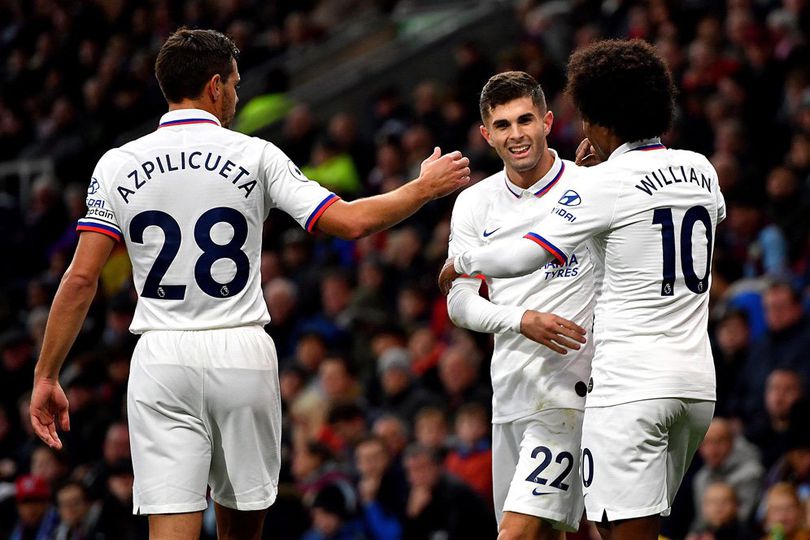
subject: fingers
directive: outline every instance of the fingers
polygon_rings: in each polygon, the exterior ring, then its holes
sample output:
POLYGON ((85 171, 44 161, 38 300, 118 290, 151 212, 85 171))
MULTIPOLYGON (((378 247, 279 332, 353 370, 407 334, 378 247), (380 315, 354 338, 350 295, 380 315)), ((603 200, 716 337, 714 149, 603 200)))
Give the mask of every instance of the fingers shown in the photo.
POLYGON ((56 428, 53 419, 49 413, 36 412, 32 411, 30 417, 33 429, 37 436, 50 447, 57 449, 62 449, 62 444, 56 432, 56 428), (40 418, 41 415, 45 418, 40 418))
POLYGON ((69 409, 65 408, 59 411, 59 422, 60 428, 64 431, 70 431, 70 423, 68 410, 69 409))
POLYGON ((431 155, 426 158, 422 163, 425 164, 438 160, 441 156, 441 152, 440 147, 436 146, 433 151, 431 155))
POLYGON ((555 329, 557 334, 565 336, 581 343, 586 343, 585 335, 587 333, 585 329, 573 322, 557 316, 555 323, 559 326, 555 329))
POLYGON ((454 266, 454 258, 448 258, 441 271, 439 277, 439 287, 442 294, 446 295, 448 294, 453 281, 457 276, 454 266))
POLYGON ((567 350, 560 346, 550 339, 543 339, 538 342, 553 351, 559 354, 567 354, 567 350))

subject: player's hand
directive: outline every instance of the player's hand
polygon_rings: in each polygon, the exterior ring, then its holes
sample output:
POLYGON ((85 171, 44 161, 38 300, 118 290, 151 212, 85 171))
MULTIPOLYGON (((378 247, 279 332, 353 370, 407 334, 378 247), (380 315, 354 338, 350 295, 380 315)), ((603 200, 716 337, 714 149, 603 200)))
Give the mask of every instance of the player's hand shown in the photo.
POLYGON ((440 148, 436 147, 432 155, 425 159, 421 165, 418 181, 421 188, 430 199, 442 197, 469 183, 470 177, 469 159, 465 157, 458 150, 442 155, 440 148))
POLYGON ((576 152, 575 163, 580 166, 592 166, 601 163, 601 161, 596 152, 589 139, 585 138, 579 145, 576 152))
POLYGON ((448 294, 454 280, 461 276, 454 268, 454 258, 452 257, 447 259, 440 273, 438 280, 439 289, 444 295, 448 294))
POLYGON ((586 342, 585 336, 586 330, 575 323, 551 313, 543 313, 527 309, 521 320, 520 331, 522 335, 560 354, 566 354, 568 349, 579 350, 582 344, 586 342))
POLYGON ((62 443, 57 433, 57 422, 59 428, 64 431, 70 431, 70 424, 68 412, 68 401, 65 394, 57 380, 41 378, 35 380, 30 403, 30 418, 33 429, 37 436, 50 447, 57 449, 62 449, 62 443))

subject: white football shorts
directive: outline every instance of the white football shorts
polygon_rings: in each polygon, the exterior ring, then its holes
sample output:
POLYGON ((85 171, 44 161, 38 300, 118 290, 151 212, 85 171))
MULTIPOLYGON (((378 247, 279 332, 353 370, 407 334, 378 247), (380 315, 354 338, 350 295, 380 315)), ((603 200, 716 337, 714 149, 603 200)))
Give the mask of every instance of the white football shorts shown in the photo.
POLYGON ((281 410, 276 351, 271 338, 258 326, 196 331, 149 331, 142 335, 133 354, 128 389, 127 406, 134 473, 133 513, 138 514, 186 513, 207 508, 207 485, 214 501, 226 507, 239 510, 257 510, 267 508, 276 498, 280 464, 281 410))
POLYGON ((494 500, 498 524, 506 511, 539 517, 553 524, 555 529, 574 532, 578 529, 583 510, 582 487, 580 476, 580 446, 583 411, 572 409, 548 409, 524 418, 506 423, 493 424, 493 474, 494 500))
POLYGON ((607 407, 586 407, 582 443, 582 475, 587 516, 590 521, 601 522, 636 518, 659 514, 667 516, 675 496, 692 459, 710 424, 714 409, 714 401, 674 398, 661 398, 637 401, 607 407))

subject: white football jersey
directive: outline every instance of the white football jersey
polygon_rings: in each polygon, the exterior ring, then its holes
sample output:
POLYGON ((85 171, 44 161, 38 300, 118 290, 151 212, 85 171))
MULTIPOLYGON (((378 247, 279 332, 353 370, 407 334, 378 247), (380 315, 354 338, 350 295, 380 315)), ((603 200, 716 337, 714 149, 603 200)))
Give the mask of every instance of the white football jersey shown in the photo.
POLYGON ((690 151, 666 149, 657 138, 623 145, 612 153, 608 161, 586 170, 568 185, 573 197, 567 204, 560 203, 525 236, 544 246, 560 261, 566 261, 585 239, 593 237, 598 256, 604 260, 604 280, 595 315, 596 350, 592 371, 592 390, 587 399, 588 406, 605 406, 645 399, 670 397, 714 400, 715 396, 715 374, 707 331, 711 260, 716 226, 725 216, 725 206, 714 168, 704 156, 690 151))
POLYGON ((165 113, 156 131, 106 153, 97 164, 87 193, 87 215, 78 222, 77 230, 99 232, 125 242, 133 267, 134 281, 139 297, 130 331, 140 333, 150 330, 192 330, 222 328, 268 323, 270 319, 260 286, 260 258, 263 223, 270 209, 276 207, 290 215, 310 232, 323 212, 339 198, 318 184, 308 180, 283 152, 267 141, 225 129, 214 116, 202 110, 184 109, 165 113))
MULTIPOLYGON (((523 307, 516 312, 513 329, 494 334, 495 344, 490 368, 493 390, 493 423, 504 423, 545 409, 560 408, 583 409, 594 344, 590 339, 580 350, 561 355, 519 334, 520 315, 527 309, 553 313, 573 321, 587 329, 591 329, 595 299, 593 258, 587 242, 573 248, 565 264, 552 262, 525 276, 513 278, 483 278, 487 283, 490 301, 498 305, 523 307)), ((522 234, 570 196, 569 187, 581 170, 573 162, 562 160, 553 150, 555 159, 550 171, 529 189, 523 189, 510 182, 504 170, 468 188, 459 195, 453 210, 449 251, 451 257, 470 249, 522 234)), ((460 283, 473 281, 480 284, 477 278, 460 278, 460 283)))

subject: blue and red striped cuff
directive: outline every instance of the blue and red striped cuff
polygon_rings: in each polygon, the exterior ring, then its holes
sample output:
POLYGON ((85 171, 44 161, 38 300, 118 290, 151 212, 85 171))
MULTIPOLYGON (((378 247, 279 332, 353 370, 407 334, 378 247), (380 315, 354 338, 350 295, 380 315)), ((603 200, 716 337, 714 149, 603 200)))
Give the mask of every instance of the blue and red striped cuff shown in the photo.
POLYGON ((332 193, 324 199, 315 209, 306 221, 305 228, 308 232, 312 232, 324 211, 341 198, 332 193))
POLYGON ((87 231, 100 233, 112 238, 117 241, 121 241, 122 237, 121 233, 117 231, 112 228, 101 225, 95 224, 78 224, 76 228, 77 232, 87 232, 87 231))
POLYGON ((550 242, 541 236, 533 232, 529 232, 523 237, 536 243, 551 253, 562 266, 567 265, 568 260, 564 252, 555 246, 550 242))

